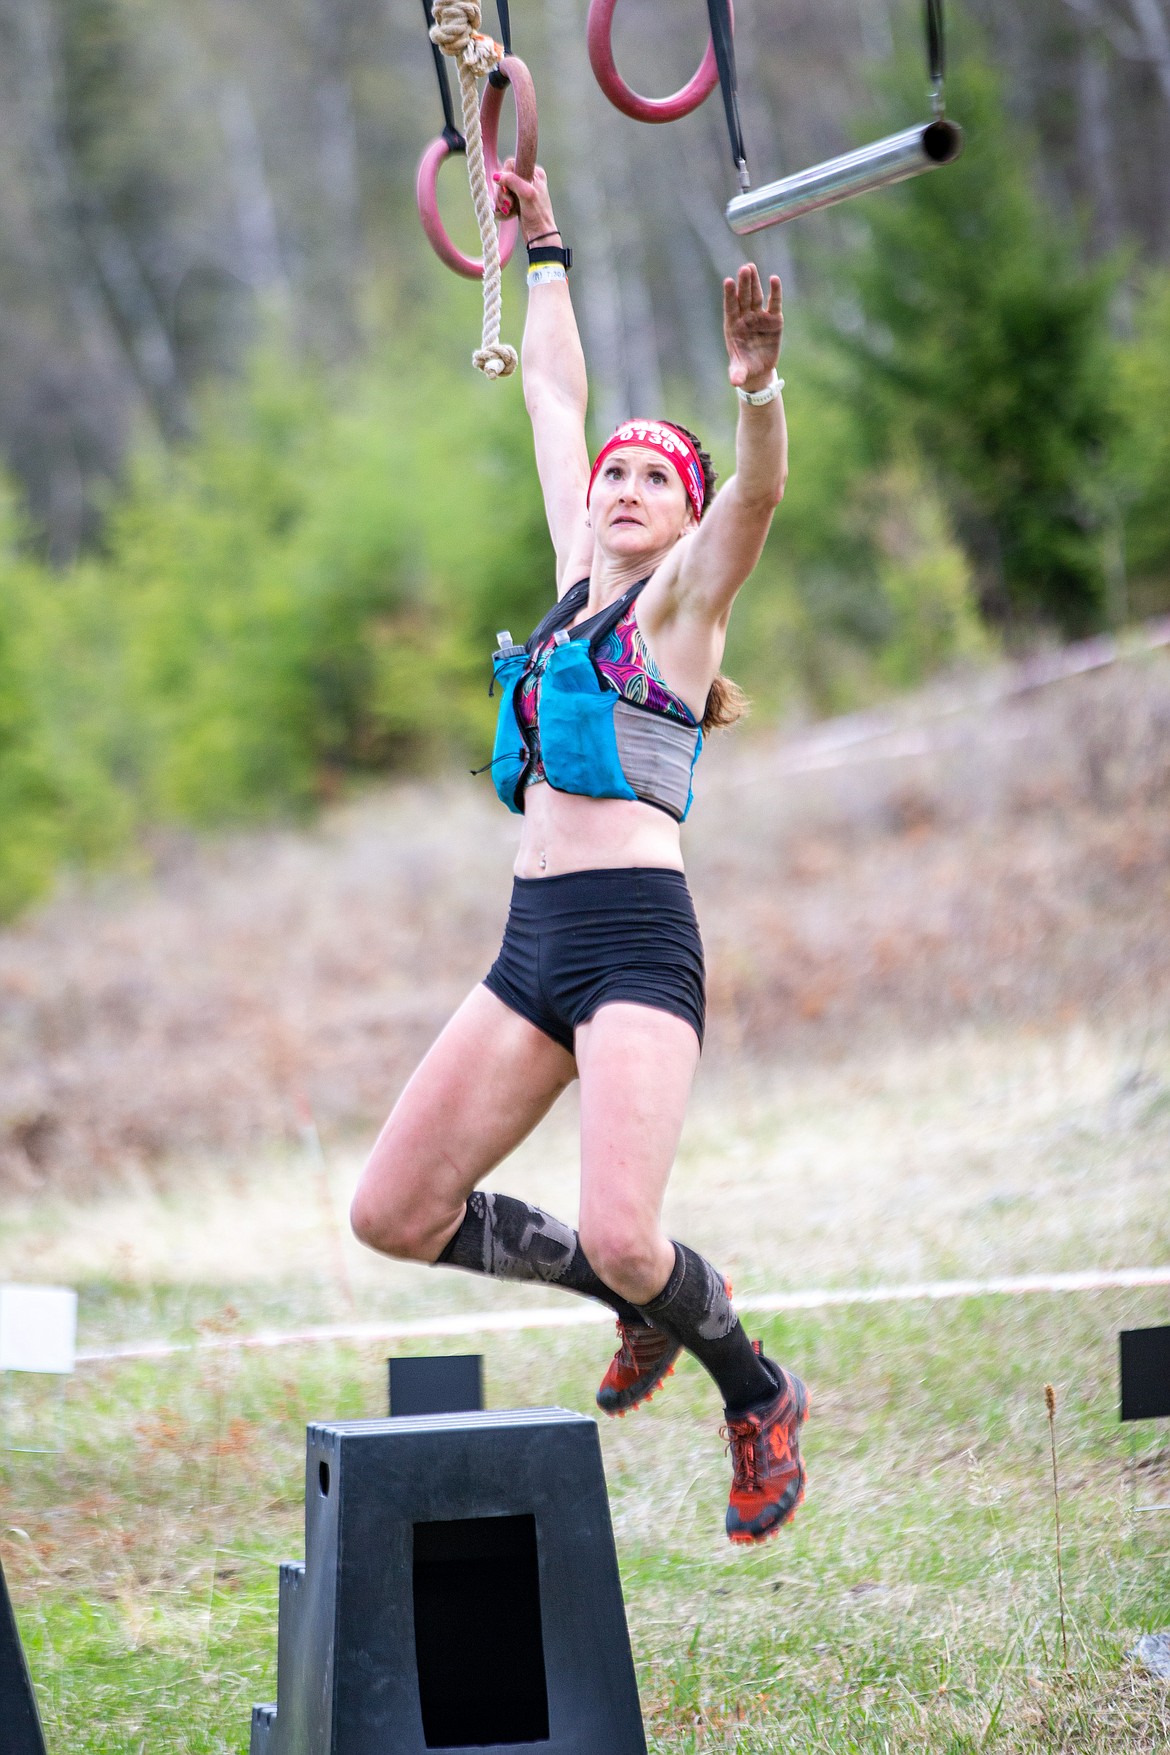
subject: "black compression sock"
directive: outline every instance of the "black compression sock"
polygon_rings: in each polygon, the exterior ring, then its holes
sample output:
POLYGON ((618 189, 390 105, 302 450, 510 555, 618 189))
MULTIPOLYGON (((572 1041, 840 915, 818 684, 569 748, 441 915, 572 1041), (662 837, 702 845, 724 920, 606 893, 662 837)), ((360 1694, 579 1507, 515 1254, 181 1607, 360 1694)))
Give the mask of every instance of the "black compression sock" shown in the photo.
POLYGON ((753 1404, 774 1397, 779 1386, 761 1357, 755 1352, 732 1307, 723 1278, 710 1263, 685 1246, 675 1242, 676 1264, 668 1283, 660 1295, 641 1307, 644 1317, 676 1339, 699 1360, 716 1381, 728 1412, 739 1412, 753 1404))
POLYGON ((624 1322, 643 1327, 647 1320, 640 1311, 609 1288, 597 1275, 584 1255, 576 1230, 539 1208, 507 1195, 476 1191, 469 1197, 464 1220, 435 1263, 508 1280, 548 1283, 607 1304, 624 1322))

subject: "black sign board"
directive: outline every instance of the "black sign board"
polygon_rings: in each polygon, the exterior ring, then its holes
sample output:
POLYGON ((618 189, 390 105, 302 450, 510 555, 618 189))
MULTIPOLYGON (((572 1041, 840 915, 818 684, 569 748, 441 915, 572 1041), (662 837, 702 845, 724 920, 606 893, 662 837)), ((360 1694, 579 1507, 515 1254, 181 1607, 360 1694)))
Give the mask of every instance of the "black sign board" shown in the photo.
POLYGON ((430 1357, 405 1357, 389 1359, 389 1411, 392 1417, 417 1417, 430 1415, 481 1411, 483 1407, 482 1355, 453 1355, 430 1357))
POLYGON ((1170 1326, 1120 1332, 1120 1420, 1127 1421, 1170 1417, 1170 1326))
POLYGON ((0 1746, 6 1755, 45 1755, 45 1747, 37 1707, 3 1573, 0 1565, 0 1746))

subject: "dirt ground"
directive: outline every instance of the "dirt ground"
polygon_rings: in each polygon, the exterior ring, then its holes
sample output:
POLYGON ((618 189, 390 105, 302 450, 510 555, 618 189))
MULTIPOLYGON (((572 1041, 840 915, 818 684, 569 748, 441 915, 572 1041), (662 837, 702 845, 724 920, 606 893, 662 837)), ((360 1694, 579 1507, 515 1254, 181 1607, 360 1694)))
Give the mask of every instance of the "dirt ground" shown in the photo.
MULTIPOLYGON (((684 842, 708 955, 711 1012, 704 1078, 745 1075, 753 1066, 828 1067, 895 1042, 910 1056, 960 1032, 1120 1031, 1140 1067, 1142 1043, 1164 1033, 1170 1009, 1170 657, 1163 651, 1034 688, 977 678, 962 696, 931 694, 879 716, 788 736, 756 727, 715 739, 701 766, 696 805, 684 842)), ((309 1112, 328 1143, 369 1132, 450 1010, 492 961, 506 909, 516 828, 480 780, 457 776, 385 787, 333 811, 311 833, 276 828, 207 841, 161 835, 144 852, 141 872, 75 885, 0 937, 0 1188, 20 1198, 50 1187, 80 1195, 162 1164, 292 1140, 309 1112)))

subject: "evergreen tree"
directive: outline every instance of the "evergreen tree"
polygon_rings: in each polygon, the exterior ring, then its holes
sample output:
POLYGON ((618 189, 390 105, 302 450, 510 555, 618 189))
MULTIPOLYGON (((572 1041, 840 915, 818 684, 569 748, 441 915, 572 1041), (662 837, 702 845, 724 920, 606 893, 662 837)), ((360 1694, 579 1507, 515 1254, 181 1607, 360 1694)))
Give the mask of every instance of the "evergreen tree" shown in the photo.
MULTIPOLYGON (((1100 622, 1105 601, 1101 504, 1111 426, 1107 314, 1112 272, 1081 266, 1072 229, 1049 210, 1034 184, 1030 144, 1006 112, 995 74, 966 49, 949 103, 966 130, 966 151, 956 163, 860 203, 861 247, 845 259, 845 278, 857 300, 842 324, 842 340, 855 365, 857 402, 880 460, 909 437, 930 461, 975 568, 981 603, 991 618, 1009 626, 1046 621, 1073 635, 1100 622)), ((903 120, 922 108, 902 78, 896 112, 903 120)))

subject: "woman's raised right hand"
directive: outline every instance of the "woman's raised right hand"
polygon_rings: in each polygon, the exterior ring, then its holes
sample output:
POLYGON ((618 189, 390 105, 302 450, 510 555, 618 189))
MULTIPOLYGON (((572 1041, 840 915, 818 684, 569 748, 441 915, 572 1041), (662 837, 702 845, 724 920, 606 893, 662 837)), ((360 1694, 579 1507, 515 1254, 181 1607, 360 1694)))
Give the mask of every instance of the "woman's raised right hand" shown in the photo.
POLYGON ((519 207, 522 234, 526 241, 543 233, 555 231, 557 227, 552 208, 545 171, 541 166, 536 165, 531 181, 516 174, 514 156, 506 158, 496 176, 497 188, 495 207, 499 218, 508 218, 519 207))

